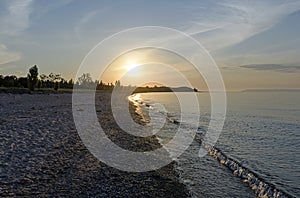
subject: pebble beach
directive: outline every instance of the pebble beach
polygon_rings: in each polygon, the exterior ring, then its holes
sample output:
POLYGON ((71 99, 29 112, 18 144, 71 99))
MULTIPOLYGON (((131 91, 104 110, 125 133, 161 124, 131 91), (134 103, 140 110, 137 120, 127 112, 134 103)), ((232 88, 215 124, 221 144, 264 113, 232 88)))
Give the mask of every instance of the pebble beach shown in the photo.
MULTIPOLYGON (((72 115, 72 94, 68 93, 56 94, 22 94, 0 93, 0 197, 30 197, 34 196, 43 197, 53 196, 58 197, 186 197, 190 196, 186 186, 180 182, 179 176, 174 169, 173 163, 155 171, 139 173, 131 173, 118 170, 103 163, 93 156, 85 147, 81 141, 75 127, 72 115)), ((142 148, 147 150, 159 147, 159 143, 155 137, 139 138, 128 136, 117 126, 112 117, 110 110, 110 93, 98 93, 96 98, 100 101, 96 108, 99 115, 99 123, 108 130, 107 134, 114 142, 122 144, 125 148, 138 150, 142 148)), ((139 119, 132 109, 132 115, 135 120, 139 119)))

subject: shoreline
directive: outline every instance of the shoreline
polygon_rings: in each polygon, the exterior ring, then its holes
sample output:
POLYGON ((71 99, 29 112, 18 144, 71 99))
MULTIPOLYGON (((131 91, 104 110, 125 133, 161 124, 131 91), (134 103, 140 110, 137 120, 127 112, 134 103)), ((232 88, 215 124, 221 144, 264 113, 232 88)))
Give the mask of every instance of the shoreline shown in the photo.
MULTIPOLYGON (((224 153, 217 147, 206 144, 202 137, 200 137, 197 133, 194 137, 194 141, 198 142, 200 144, 204 144, 204 146, 207 151, 209 156, 217 161, 220 165, 224 166, 231 172, 233 177, 237 177, 241 179, 239 182, 243 183, 250 190, 251 190, 256 197, 278 197, 293 198, 297 196, 290 193, 283 189, 279 187, 275 184, 267 180, 261 176, 254 170, 248 167, 243 165, 237 160, 229 156, 224 153)), ((181 122, 170 118, 166 116, 170 123, 177 124, 181 122)), ((145 102, 138 101, 137 104, 143 104, 146 106, 151 106, 145 102)))
MULTIPOLYGON (((2 164, 0 167, 0 196, 84 196, 93 197, 97 196, 106 197, 144 196, 155 197, 189 197, 190 195, 185 185, 179 181, 178 175, 174 168, 174 162, 158 170, 140 173, 132 173, 124 172, 108 166, 92 156, 82 143, 78 135, 73 121, 72 112, 72 105, 71 94, 12 94, 0 93, 1 102, 0 117, 0 142, 2 149, 0 156, 2 164)), ((124 135, 110 119, 108 104, 109 93, 97 93, 101 106, 97 106, 105 118, 100 120, 101 124, 108 128, 113 141, 119 141, 129 148, 137 146, 141 143, 139 139, 132 141, 124 135)), ((152 148, 158 147, 158 142, 151 138, 143 142, 147 147, 152 148)))
MULTIPOLYGON (((137 122, 141 122, 141 124, 145 124, 149 122, 150 116, 149 118, 149 113, 146 109, 142 109, 142 108, 138 106, 142 103, 137 102, 139 101, 131 100, 129 99, 130 108, 131 114, 135 114, 136 115, 132 117, 138 118, 137 122), (141 109, 137 111, 137 108, 141 108, 141 109)), ((182 183, 183 183, 189 195, 189 197, 195 197, 190 187, 184 181, 181 174, 182 174, 181 169, 177 169, 179 168, 178 162, 174 160, 172 162, 173 170, 171 170, 175 172, 175 179, 179 180, 181 184, 182 183)), ((159 137, 155 136, 155 140, 158 142, 156 144, 160 145, 160 147, 164 146, 160 143, 159 137)), ((147 106, 151 106, 149 104, 145 103, 143 103, 147 106)), ((134 93, 131 95, 135 95, 137 93, 134 93)), ((169 118, 169 122, 172 122, 171 120, 169 118)), ((176 121, 175 124, 180 123, 176 121)), ((167 116, 166 118, 168 119, 167 116)), ((171 159, 171 156, 170 157, 171 159)))

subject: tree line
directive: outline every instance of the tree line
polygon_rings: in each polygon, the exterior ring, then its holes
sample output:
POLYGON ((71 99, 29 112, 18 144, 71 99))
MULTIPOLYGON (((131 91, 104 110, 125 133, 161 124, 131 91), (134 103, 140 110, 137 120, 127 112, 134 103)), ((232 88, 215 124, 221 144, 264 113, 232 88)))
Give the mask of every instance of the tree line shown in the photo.
MULTIPOLYGON (((27 77, 18 77, 14 75, 8 75, 4 76, 0 74, 0 87, 15 88, 27 88, 32 91, 36 89, 48 88, 53 89, 56 91, 59 89, 73 89, 74 85, 74 81, 72 79, 66 80, 59 74, 50 73, 49 75, 43 74, 39 75, 38 71, 38 67, 35 65, 30 68, 27 77)), ((120 81, 116 81, 115 84, 111 83, 105 83, 101 81, 94 81, 89 73, 85 73, 80 77, 79 77, 75 84, 77 88, 87 89, 91 88, 96 87, 97 90, 112 90, 116 86, 121 86, 120 81)))
POLYGON ((55 74, 51 73, 48 75, 44 74, 38 75, 38 68, 35 64, 34 66, 30 68, 27 77, 18 77, 14 75, 8 75, 4 76, 0 74, 0 87, 17 88, 27 88, 32 91, 36 88, 40 89, 43 88, 49 88, 53 89, 57 91, 58 89, 59 88, 72 89, 74 85, 72 78, 68 81, 63 78, 62 78, 60 74, 55 74))
POLYGON ((124 89, 130 88, 130 89, 134 88, 135 89, 134 93, 155 92, 170 92, 174 91, 179 92, 188 92, 192 91, 197 92, 199 91, 195 88, 190 88, 184 87, 171 89, 170 87, 160 86, 162 87, 153 86, 155 87, 148 87, 122 86, 120 81, 118 80, 114 83, 105 83, 101 80, 96 80, 94 81, 89 73, 83 73, 78 79, 75 83, 72 79, 66 80, 59 74, 50 73, 49 75, 43 74, 39 75, 38 71, 38 67, 35 65, 30 68, 27 77, 17 77, 13 75, 8 75, 6 76, 0 75, 0 87, 4 87, 13 88, 13 87, 20 88, 27 88, 31 91, 33 91, 37 88, 38 89, 48 88, 58 91, 58 89, 71 89, 75 86, 80 89, 87 89, 108 90, 113 90, 116 86, 116 88, 121 87, 124 89))

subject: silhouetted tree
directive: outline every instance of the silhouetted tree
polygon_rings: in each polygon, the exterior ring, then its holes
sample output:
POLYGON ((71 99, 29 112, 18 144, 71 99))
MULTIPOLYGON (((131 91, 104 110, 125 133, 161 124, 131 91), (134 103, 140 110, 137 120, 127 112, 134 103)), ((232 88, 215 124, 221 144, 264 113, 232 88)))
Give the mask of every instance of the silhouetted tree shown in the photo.
POLYGON ((42 85, 42 81, 40 80, 38 80, 37 87, 39 89, 40 89, 42 85))
POLYGON ((65 88, 69 88, 72 89, 74 85, 74 83, 72 79, 71 78, 68 82, 68 86, 65 88))
POLYGON ((12 75, 10 76, 5 76, 3 80, 3 86, 6 87, 16 87, 17 85, 17 77, 12 75))
POLYGON ((54 82, 58 81, 62 79, 60 74, 56 74, 50 73, 48 77, 52 82, 54 82))
POLYGON ((31 91, 33 91, 38 80, 38 69, 36 65, 35 65, 29 69, 29 72, 27 76, 28 82, 28 86, 31 91))
POLYGON ((47 82, 48 86, 46 87, 51 88, 52 88, 57 91, 59 87, 59 83, 62 79, 63 81, 63 79, 60 74, 58 74, 50 73, 47 78, 47 82))
POLYGON ((102 81, 102 79, 99 83, 98 81, 97 88, 95 89, 99 90, 103 90, 104 89, 104 85, 102 81))
POLYGON ((117 80, 115 83, 115 87, 121 87, 121 83, 120 80, 117 80))
POLYGON ((57 91, 59 87, 59 82, 55 82, 54 86, 54 90, 57 91))
POLYGON ((78 78, 78 82, 81 87, 84 88, 91 88, 94 83, 92 79, 90 74, 88 73, 83 73, 81 77, 78 78))
POLYGON ((48 76, 44 74, 41 74, 40 76, 40 80, 41 84, 40 82, 40 88, 42 88, 47 87, 47 83, 46 85, 48 78, 48 76))
POLYGON ((4 78, 3 75, 0 75, 0 87, 4 86, 3 85, 4 78))
POLYGON ((19 77, 18 80, 18 86, 22 88, 28 88, 28 79, 25 77, 19 77))

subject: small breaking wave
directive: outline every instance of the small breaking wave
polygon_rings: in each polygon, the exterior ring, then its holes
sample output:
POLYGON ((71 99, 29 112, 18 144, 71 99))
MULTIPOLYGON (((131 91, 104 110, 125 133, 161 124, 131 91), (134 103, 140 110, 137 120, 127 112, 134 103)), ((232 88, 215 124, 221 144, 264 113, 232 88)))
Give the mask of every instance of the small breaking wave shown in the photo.
POLYGON ((248 168, 245 167, 235 159, 229 157, 219 149, 214 146, 205 145, 205 143, 202 138, 198 135, 195 135, 193 139, 202 144, 204 144, 204 147, 207 148, 208 154, 219 161, 219 163, 225 166, 231 171, 232 171, 233 175, 242 179, 243 183, 244 183, 249 186, 248 187, 252 189, 257 197, 262 198, 293 198, 296 196, 291 195, 284 191, 277 188, 275 185, 265 181, 265 180, 253 171, 248 168))

